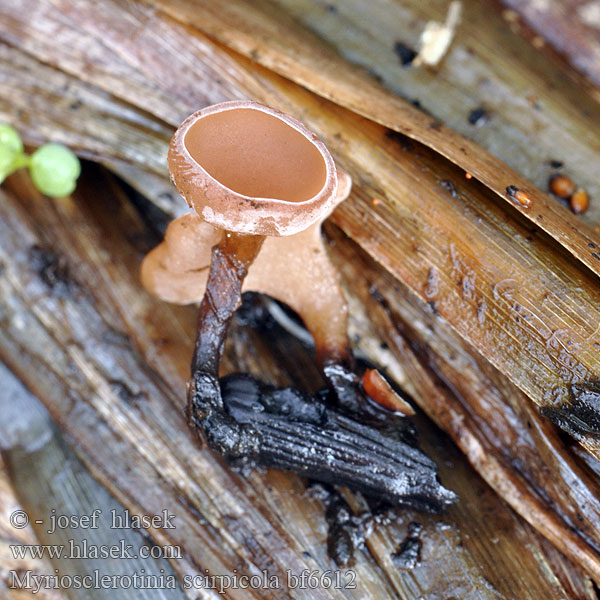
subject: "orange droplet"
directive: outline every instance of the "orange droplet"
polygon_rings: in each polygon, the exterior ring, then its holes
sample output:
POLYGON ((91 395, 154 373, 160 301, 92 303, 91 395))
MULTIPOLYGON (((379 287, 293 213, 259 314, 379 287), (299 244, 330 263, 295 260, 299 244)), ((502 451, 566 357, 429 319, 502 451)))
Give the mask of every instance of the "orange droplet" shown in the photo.
POLYGON ((575 183, 568 177, 564 175, 555 175, 550 178, 549 184, 549 188, 552 193, 560 198, 566 199, 570 197, 575 192, 576 188, 575 183))
POLYGON ((529 206, 531 202, 531 200, 529 196, 523 191, 522 190, 518 190, 515 195, 515 199, 521 204, 524 206, 529 206))
POLYGON ((507 21, 510 23, 514 23, 519 21, 519 14, 513 10, 507 9, 502 12, 502 17, 507 21))
POLYGON ((589 203, 589 197, 585 189, 579 187, 573 194, 570 199, 569 204, 571 209, 575 214, 579 214, 587 210, 589 203))
POLYGON ((519 204, 525 207, 529 207, 531 203, 531 199, 527 193, 513 185, 509 185, 506 189, 508 196, 519 204))
POLYGON ((373 198, 372 201, 373 206, 376 206, 380 204, 381 202, 382 201, 378 198, 373 198))
POLYGON ((472 177, 473 177, 471 173, 467 172, 465 174, 465 178, 468 179, 472 179, 472 177))

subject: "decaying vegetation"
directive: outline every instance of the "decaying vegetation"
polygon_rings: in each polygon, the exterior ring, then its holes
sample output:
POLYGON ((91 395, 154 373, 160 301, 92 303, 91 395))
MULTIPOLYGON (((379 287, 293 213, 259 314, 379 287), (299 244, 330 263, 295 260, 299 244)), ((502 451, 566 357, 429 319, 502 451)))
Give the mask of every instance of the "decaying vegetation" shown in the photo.
MULTIPOLYGON (((536 49, 507 26, 500 10, 484 12, 477 2, 463 2, 463 20, 449 53, 435 72, 402 66, 393 43, 415 44, 407 15, 419 23, 445 15, 443 3, 384 3, 365 18, 359 2, 214 2, 76 2, 25 0, 0 6, 0 119, 11 122, 31 145, 54 140, 111 169, 152 202, 143 206, 144 222, 118 183, 92 169, 73 198, 49 203, 17 173, 1 192, 0 357, 46 405, 88 467, 125 504, 147 512, 170 506, 186 525, 169 534, 186 549, 186 558, 175 565, 179 574, 203 570, 226 572, 241 563, 280 572, 315 562, 327 568, 318 497, 300 495, 305 486, 294 476, 273 472, 240 477, 193 444, 182 415, 195 311, 156 303, 141 291, 136 275, 142 255, 157 241, 155 207, 173 217, 184 210, 166 178, 166 148, 175 126, 198 107, 226 100, 251 98, 290 113, 316 131, 354 181, 352 196, 334 212, 325 233, 349 296, 357 348, 373 363, 384 368, 430 419, 452 439, 491 488, 545 538, 558 547, 566 559, 488 491, 473 490, 473 474, 425 419, 421 425, 423 444, 437 460, 448 453, 454 466, 441 465, 441 480, 464 500, 448 514, 461 527, 444 530, 433 517, 418 518, 425 526, 421 566, 405 573, 392 566, 402 540, 410 538, 408 515, 386 528, 377 526, 357 567, 361 595, 452 592, 459 597, 495 597, 487 583, 509 597, 512 590, 529 589, 532 597, 593 597, 589 577, 600 583, 600 497, 596 470, 599 454, 596 381, 600 378, 600 196, 594 168, 600 157, 597 92, 551 51, 536 49), (545 193, 551 175, 564 172, 591 197, 588 210, 579 216, 545 193), (469 114, 484 105, 488 124, 470 123, 469 114), (516 202, 508 187, 523 191, 530 203, 516 202), (433 566, 446 560, 452 567, 451 577, 433 566), (492 551, 487 542, 500 527, 503 532, 492 551)), ((238 325, 225 354, 224 371, 248 370, 280 385, 292 383, 312 391, 321 384, 303 347, 271 323, 279 337, 238 325)), ((360 495, 343 494, 357 515, 367 506, 360 495)), ((335 597, 333 592, 319 591, 314 597, 335 597)))

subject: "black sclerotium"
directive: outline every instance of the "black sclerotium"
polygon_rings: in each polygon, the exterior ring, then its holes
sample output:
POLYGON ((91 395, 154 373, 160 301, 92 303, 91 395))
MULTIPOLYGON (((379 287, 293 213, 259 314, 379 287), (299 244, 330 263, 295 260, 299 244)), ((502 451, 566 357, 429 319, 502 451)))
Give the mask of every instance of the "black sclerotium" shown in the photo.
POLYGON ((360 422, 342 408, 331 404, 323 393, 310 397, 293 388, 276 388, 261 382, 246 374, 233 374, 221 380, 221 393, 226 412, 237 423, 254 431, 256 442, 252 449, 257 451, 251 456, 258 464, 296 472, 313 479, 327 483, 346 486, 395 505, 404 505, 431 512, 438 512, 455 500, 455 495, 441 486, 437 479, 436 464, 419 450, 403 441, 397 435, 360 422))
POLYGON ((346 486, 395 505, 404 505, 431 512, 438 512, 456 500, 456 495, 438 483, 436 464, 413 445, 414 433, 410 426, 390 427, 393 416, 372 406, 362 391, 356 376, 346 365, 328 364, 323 371, 332 389, 312 397, 292 388, 276 388, 261 382, 246 374, 234 374, 219 381, 218 369, 229 324, 241 301, 241 287, 249 265, 260 248, 260 240, 228 236, 213 251, 206 293, 200 305, 196 343, 188 392, 188 419, 209 445, 230 461, 263 465, 296 472, 322 482, 346 486))

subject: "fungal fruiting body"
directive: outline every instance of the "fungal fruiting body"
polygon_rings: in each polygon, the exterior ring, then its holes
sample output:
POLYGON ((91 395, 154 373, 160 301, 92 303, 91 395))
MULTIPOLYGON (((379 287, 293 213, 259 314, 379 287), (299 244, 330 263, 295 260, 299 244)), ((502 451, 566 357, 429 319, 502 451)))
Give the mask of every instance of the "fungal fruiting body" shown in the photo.
POLYGON ((399 433, 411 427, 404 423, 392 433, 383 431, 382 423, 405 421, 402 416, 412 410, 373 369, 363 375, 364 386, 352 370, 353 360, 347 336, 347 307, 338 279, 321 239, 321 223, 350 192, 351 177, 337 170, 324 143, 298 121, 273 109, 251 102, 230 102, 208 107, 188 117, 176 132, 169 148, 169 168, 175 185, 194 212, 178 218, 168 227, 164 241, 145 258, 141 268, 142 282, 150 292, 172 303, 200 302, 197 333, 188 398, 188 417, 191 426, 215 449, 230 460, 250 461, 295 471, 332 483, 341 483, 394 502, 437 511, 455 498, 437 482, 435 465, 399 433), (245 290, 259 291, 282 301, 298 312, 315 341, 317 359, 332 389, 311 398, 292 388, 276 389, 242 373, 219 380, 218 369, 229 324, 245 290), (365 391, 370 389, 375 401, 401 410, 394 413, 375 408, 365 391))
MULTIPOLYGON (((282 301, 302 316, 305 325, 315 340, 318 361, 322 364, 328 360, 348 360, 347 319, 347 307, 340 289, 337 274, 327 256, 321 236, 321 223, 330 211, 326 211, 314 224, 295 234, 283 237, 266 237, 243 283, 242 290, 261 292, 282 301)), ((170 302, 184 304, 200 302, 205 293, 211 257, 211 248, 222 240, 223 232, 193 213, 188 213, 173 221, 167 229, 163 243, 147 256, 142 265, 141 274, 144 287, 161 298, 170 302)), ((339 174, 337 192, 331 210, 348 195, 351 183, 347 175, 339 174)))

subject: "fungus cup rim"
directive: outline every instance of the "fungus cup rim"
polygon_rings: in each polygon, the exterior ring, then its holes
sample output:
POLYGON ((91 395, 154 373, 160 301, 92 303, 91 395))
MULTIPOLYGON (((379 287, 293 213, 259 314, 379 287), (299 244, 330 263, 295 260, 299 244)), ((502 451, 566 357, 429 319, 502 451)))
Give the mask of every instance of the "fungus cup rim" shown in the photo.
POLYGON ((253 101, 232 101, 209 106, 190 115, 175 132, 169 147, 168 159, 171 178, 178 191, 201 218, 216 227, 241 234, 280 236, 292 235, 305 229, 333 210, 337 194, 338 180, 334 161, 325 144, 312 132, 296 119, 277 110, 253 101), (207 172, 197 160, 193 158, 185 143, 186 135, 198 120, 213 114, 236 109, 248 109, 260 111, 278 119, 305 137, 317 150, 323 159, 326 171, 324 184, 317 194, 305 200, 296 202, 275 198, 252 197, 232 190, 207 172))

